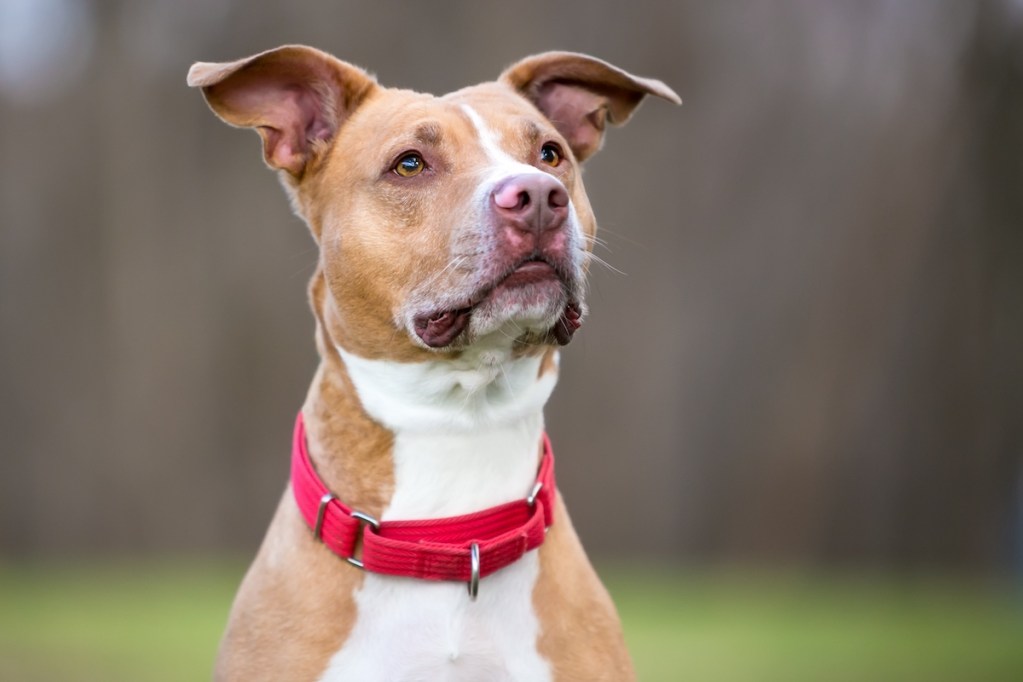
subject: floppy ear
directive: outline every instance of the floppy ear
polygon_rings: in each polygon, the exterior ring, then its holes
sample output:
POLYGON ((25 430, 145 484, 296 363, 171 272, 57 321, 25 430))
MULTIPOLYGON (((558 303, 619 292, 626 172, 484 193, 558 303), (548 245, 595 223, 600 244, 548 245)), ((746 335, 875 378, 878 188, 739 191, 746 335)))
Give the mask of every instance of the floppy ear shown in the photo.
POLYGON ((208 105, 224 121, 234 126, 255 128, 262 138, 264 157, 269 166, 287 171, 296 177, 301 177, 312 157, 334 137, 341 124, 377 85, 374 79, 363 70, 310 47, 292 45, 281 47, 230 63, 195 63, 188 72, 188 86, 201 87, 208 105))
POLYGON ((583 161, 601 148, 606 123, 618 125, 624 124, 646 95, 654 95, 681 105, 679 96, 661 81, 634 76, 601 60, 581 54, 565 52, 548 52, 527 58, 508 68, 500 77, 500 81, 510 85, 530 100, 555 126, 566 139, 578 160, 583 161))

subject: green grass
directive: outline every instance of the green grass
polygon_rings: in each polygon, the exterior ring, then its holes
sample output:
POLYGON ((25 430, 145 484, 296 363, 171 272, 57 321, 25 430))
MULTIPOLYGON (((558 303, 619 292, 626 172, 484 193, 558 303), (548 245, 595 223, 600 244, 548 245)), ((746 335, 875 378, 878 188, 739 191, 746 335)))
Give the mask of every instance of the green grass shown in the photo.
MULTIPOLYGON (((1007 682, 1023 680, 1023 601, 1018 591, 943 581, 899 583, 893 580, 753 577, 749 574, 710 573, 702 574, 630 569, 603 571, 620 610, 641 681, 784 682, 1007 682)), ((239 562, 179 561, 62 565, 0 565, 0 680, 23 682, 70 680, 77 682, 157 682, 207 679, 231 597, 245 567, 239 562)))
POLYGON ((687 575, 607 571, 605 577, 619 607, 640 680, 647 682, 690 680, 768 682, 776 681, 837 682, 1010 682, 1023 680, 1023 601, 1020 592, 939 580, 903 582, 841 578, 752 577, 748 574, 687 575))
POLYGON ((0 566, 0 680, 23 682, 73 681, 78 682, 164 682, 209 679, 215 649, 226 620, 227 609, 244 567, 241 563, 176 562, 125 562, 112 564, 0 566))

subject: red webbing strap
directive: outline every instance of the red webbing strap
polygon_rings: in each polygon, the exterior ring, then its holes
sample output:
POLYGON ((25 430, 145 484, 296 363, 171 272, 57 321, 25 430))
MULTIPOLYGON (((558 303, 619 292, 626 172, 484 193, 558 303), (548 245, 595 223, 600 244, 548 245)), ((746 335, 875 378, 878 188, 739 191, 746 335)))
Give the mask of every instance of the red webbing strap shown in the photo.
POLYGON ((537 477, 539 489, 531 503, 526 498, 465 515, 427 520, 385 520, 376 528, 352 516, 353 510, 331 494, 315 471, 308 453, 302 416, 299 412, 294 433, 291 471, 292 487, 296 502, 308 525, 315 530, 319 524, 319 539, 336 554, 348 560, 353 557, 361 528, 362 536, 362 565, 371 572, 433 580, 469 581, 472 575, 470 548, 472 544, 478 545, 480 560, 480 576, 486 576, 512 563, 543 542, 547 528, 553 524, 554 494, 556 487, 552 449, 547 435, 543 434, 543 451, 537 477), (329 500, 323 507, 321 519, 321 504, 327 495, 329 500))

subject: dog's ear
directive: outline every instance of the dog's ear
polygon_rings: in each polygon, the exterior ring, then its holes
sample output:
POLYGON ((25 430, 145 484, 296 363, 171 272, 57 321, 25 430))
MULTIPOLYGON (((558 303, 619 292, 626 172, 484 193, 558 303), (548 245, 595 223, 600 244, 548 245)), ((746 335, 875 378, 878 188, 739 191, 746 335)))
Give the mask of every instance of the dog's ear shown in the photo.
POLYGON ((635 76, 596 58, 570 52, 549 52, 526 58, 508 68, 500 77, 500 81, 512 86, 531 101, 555 126, 566 139, 577 159, 583 161, 601 148, 606 123, 623 125, 648 93, 681 105, 681 100, 673 90, 660 81, 635 76))
POLYGON ((264 157, 269 166, 286 171, 300 178, 312 157, 334 137, 341 124, 377 85, 374 79, 362 69, 343 62, 324 52, 305 46, 290 45, 281 47, 230 63, 195 63, 188 72, 188 86, 201 87, 208 105, 221 119, 234 126, 255 128, 262 138, 264 157))

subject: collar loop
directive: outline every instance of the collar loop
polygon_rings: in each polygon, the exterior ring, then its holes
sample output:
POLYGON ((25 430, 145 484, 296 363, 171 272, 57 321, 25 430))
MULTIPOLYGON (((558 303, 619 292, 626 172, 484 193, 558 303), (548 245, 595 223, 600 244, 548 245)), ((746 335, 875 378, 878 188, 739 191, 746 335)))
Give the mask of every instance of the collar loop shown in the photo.
POLYGON ((480 579, 518 560, 527 552, 540 546, 554 520, 555 481, 553 452, 547 434, 543 434, 543 450, 536 481, 528 497, 460 516, 417 520, 377 520, 346 505, 326 487, 316 472, 309 455, 301 411, 296 420, 292 450, 291 481, 294 498, 302 515, 315 537, 336 554, 354 565, 370 572, 423 579, 466 582, 472 594, 480 579), (360 538, 362 559, 354 558, 360 538))

